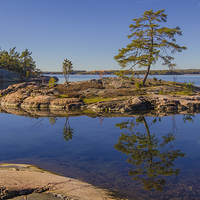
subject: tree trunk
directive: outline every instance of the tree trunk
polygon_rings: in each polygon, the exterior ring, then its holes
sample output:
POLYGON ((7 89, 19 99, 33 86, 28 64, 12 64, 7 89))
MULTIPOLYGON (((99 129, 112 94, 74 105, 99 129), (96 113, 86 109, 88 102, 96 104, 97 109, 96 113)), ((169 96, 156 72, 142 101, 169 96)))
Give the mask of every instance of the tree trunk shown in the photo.
POLYGON ((149 127, 145 118, 146 117, 142 117, 143 121, 143 123, 145 127, 148 137, 148 152, 150 152, 149 156, 150 155, 149 159, 150 157, 150 161, 149 163, 150 169, 153 162, 153 156, 151 152, 153 144, 152 146, 152 143, 150 133, 149 127))
POLYGON ((147 68, 146 74, 145 75, 143 79, 143 86, 144 86, 148 75, 150 70, 150 64, 147 68))

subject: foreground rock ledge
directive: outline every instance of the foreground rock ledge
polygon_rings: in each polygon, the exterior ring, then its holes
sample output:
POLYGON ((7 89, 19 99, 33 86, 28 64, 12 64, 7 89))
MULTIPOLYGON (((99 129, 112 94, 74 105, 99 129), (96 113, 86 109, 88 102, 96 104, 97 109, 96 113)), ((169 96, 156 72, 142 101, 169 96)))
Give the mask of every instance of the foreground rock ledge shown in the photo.
MULTIPOLYGON (((53 194, 55 198, 59 199, 89 200, 87 199, 94 200, 109 200, 120 199, 116 197, 113 197, 111 193, 107 190, 98 188, 90 184, 75 179, 69 178, 54 174, 31 165, 17 164, 2 164, 0 167, 0 187, 1 191, 0 195, 0 199, 23 199, 25 198, 15 196, 21 196, 29 194, 34 194, 38 195, 42 193, 43 194, 53 194)), ((42 200, 42 194, 39 199, 42 200)), ((46 195, 44 199, 47 199, 46 195)), ((30 199, 26 197, 26 199, 30 199)))

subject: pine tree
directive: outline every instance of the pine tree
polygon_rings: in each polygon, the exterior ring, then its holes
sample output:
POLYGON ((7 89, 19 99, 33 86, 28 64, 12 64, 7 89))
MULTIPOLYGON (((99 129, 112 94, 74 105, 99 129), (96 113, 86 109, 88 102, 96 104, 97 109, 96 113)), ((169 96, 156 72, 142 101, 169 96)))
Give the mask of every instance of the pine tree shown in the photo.
POLYGON ((72 71, 73 71, 73 66, 72 62, 67 59, 65 59, 63 63, 62 69, 64 77, 65 77, 66 82, 68 82, 69 76, 72 71))
POLYGON ((171 62, 174 58, 169 55, 176 52, 180 52, 183 50, 188 49, 184 46, 180 46, 176 44, 175 35, 182 35, 182 32, 179 27, 173 28, 161 27, 160 24, 167 21, 167 15, 163 13, 166 11, 163 9, 154 13, 152 9, 148 11, 145 11, 141 18, 133 19, 134 24, 131 24, 129 27, 132 33, 127 36, 132 42, 125 48, 119 49, 119 54, 114 57, 122 68, 124 68, 131 64, 130 70, 131 69, 136 66, 141 67, 147 67, 146 73, 143 79, 143 85, 144 85, 150 70, 150 67, 156 63, 159 58, 163 60, 163 65, 167 65, 171 70, 176 66, 171 62))

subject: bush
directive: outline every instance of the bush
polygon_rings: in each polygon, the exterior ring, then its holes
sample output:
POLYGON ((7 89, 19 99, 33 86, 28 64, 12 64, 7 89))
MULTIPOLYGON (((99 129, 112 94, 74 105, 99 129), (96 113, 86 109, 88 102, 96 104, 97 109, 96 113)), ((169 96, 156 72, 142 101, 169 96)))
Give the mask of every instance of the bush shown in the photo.
POLYGON ((190 81, 189 83, 187 83, 185 82, 187 81, 184 81, 183 88, 188 91, 192 91, 191 92, 195 90, 194 84, 195 83, 190 81))
POLYGON ((157 78, 155 77, 153 77, 153 81, 157 82, 155 81, 157 81, 157 78))
POLYGON ((49 87, 55 86, 57 84, 55 79, 52 77, 51 77, 48 84, 49 87))
POLYGON ((144 85, 143 84, 142 82, 138 82, 134 85, 138 88, 140 88, 144 85))

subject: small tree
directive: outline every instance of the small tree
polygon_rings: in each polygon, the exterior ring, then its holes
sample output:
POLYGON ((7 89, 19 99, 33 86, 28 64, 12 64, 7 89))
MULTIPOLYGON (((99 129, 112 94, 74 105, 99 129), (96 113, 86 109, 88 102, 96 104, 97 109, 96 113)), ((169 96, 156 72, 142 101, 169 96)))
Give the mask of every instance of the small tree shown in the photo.
POLYGON ((49 81, 48 86, 51 87, 55 86, 57 84, 55 79, 52 77, 51 77, 49 81))
POLYGON ((145 11, 141 18, 133 19, 134 24, 131 24, 130 26, 132 34, 126 36, 131 39, 131 43, 125 48, 119 49, 119 54, 114 57, 122 68, 128 67, 126 66, 132 63, 131 69, 136 66, 143 67, 147 67, 146 73, 143 79, 143 85, 144 85, 150 70, 151 65, 155 64, 160 57, 163 61, 163 65, 167 65, 171 70, 176 65, 171 62, 174 58, 168 54, 171 53, 180 52, 186 49, 183 45, 182 47, 177 44, 174 38, 175 35, 183 35, 179 27, 173 28, 172 29, 165 27, 160 27, 160 22, 167 22, 167 16, 164 12, 164 9, 158 11, 154 13, 152 9, 149 11, 145 11))
POLYGON ((64 75, 66 82, 68 82, 69 76, 70 74, 73 70, 73 66, 72 62, 66 59, 65 59, 62 66, 63 75, 64 75))

